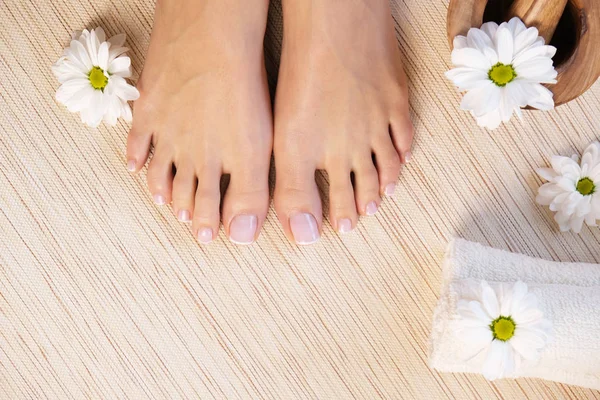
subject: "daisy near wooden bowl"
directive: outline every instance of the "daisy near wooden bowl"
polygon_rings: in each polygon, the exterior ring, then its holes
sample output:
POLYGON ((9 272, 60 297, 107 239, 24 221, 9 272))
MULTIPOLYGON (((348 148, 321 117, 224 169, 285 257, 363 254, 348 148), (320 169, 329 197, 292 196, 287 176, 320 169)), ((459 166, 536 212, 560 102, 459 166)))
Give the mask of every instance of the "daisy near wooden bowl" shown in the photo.
POLYGON ((447 18, 447 33, 451 48, 454 37, 458 35, 466 35, 469 29, 473 27, 479 28, 484 22, 493 21, 499 23, 515 16, 519 17, 526 25, 538 28, 539 34, 550 44, 557 48, 557 53, 554 58, 555 66, 558 73, 557 84, 547 86, 554 94, 555 106, 568 102, 582 94, 600 77, 600 51, 598 47, 600 40, 600 0, 450 0, 447 18))

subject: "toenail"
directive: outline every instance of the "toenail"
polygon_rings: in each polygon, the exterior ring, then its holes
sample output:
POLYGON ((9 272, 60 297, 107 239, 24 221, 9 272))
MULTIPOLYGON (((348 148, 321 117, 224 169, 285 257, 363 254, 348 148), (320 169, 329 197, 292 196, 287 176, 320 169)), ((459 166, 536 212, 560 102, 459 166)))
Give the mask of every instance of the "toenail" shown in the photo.
POLYGON ((375 214, 376 213, 378 208, 376 202, 374 201, 372 201, 368 203, 365 210, 366 215, 370 216, 375 214))
POLYGON ((165 198, 161 195, 157 194, 153 196, 153 201, 154 199, 155 204, 159 205, 163 205, 166 203, 165 198))
POLYGON ((136 162, 133 160, 129 160, 127 164, 127 170, 130 172, 135 172, 136 170, 136 162))
POLYGON ((342 219, 338 221, 338 229, 339 233, 347 233, 352 231, 352 221, 349 219, 342 219))
POLYGON ((178 213, 178 217, 179 221, 184 222, 189 222, 191 218, 190 212, 186 210, 180 210, 178 213))
POLYGON ((297 244, 302 245, 308 245, 317 242, 320 236, 317 223, 313 215, 306 213, 296 213, 290 217, 290 225, 292 233, 297 244))
POLYGON ((394 193, 396 188, 396 184, 394 183, 390 183, 385 187, 384 192, 386 196, 392 196, 394 193))
POLYGON ((206 244, 210 243, 213 239, 213 233, 212 229, 208 228, 200 228, 197 235, 197 239, 200 243, 205 244, 206 244))
POLYGON ((239 215, 234 217, 230 224, 229 234, 230 234, 229 238, 233 243, 245 245, 253 243, 255 236, 257 228, 257 217, 254 215, 239 215))
POLYGON ((412 157, 412 153, 409 151, 405 153, 404 156, 405 163, 409 163, 411 161, 412 157))

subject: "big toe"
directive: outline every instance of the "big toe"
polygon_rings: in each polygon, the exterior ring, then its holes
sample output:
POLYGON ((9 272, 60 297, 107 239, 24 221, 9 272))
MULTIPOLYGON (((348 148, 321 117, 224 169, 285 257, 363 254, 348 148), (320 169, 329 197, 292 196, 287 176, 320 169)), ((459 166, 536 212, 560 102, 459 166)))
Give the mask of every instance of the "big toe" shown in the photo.
POLYGON ((300 245, 306 245, 316 243, 320 237, 320 228, 322 224, 322 206, 315 178, 315 167, 308 163, 299 162, 297 163, 290 160, 283 160, 277 163, 276 182, 274 199, 276 212, 287 236, 290 240, 300 245))
POLYGON ((226 191, 223 202, 223 223, 226 233, 231 241, 236 244, 247 245, 253 243, 258 237, 267 214, 269 203, 268 176, 268 164, 262 164, 251 168, 239 168, 231 172, 229 185, 226 191))

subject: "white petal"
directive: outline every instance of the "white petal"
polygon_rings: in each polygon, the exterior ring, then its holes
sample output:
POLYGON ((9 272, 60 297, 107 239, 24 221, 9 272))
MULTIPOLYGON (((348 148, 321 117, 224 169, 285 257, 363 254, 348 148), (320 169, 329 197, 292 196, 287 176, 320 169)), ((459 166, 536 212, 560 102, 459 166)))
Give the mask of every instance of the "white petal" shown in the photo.
POLYGON ((466 110, 471 110, 477 118, 494 111, 499 107, 501 99, 502 89, 497 86, 490 81, 484 86, 470 90, 466 93, 461 102, 461 109, 466 110))
POLYGON ((138 90, 133 86, 128 84, 124 79, 119 76, 112 76, 107 87, 108 89, 108 85, 112 85, 109 91, 114 91, 114 94, 120 98, 126 101, 133 101, 138 99, 140 95, 138 90))
POLYGON ((537 97, 528 101, 528 105, 535 108, 539 110, 546 110, 546 111, 554 109, 553 93, 548 89, 542 85, 536 84, 531 87, 537 92, 537 97))
POLYGON ((548 181, 552 181, 557 175, 557 174, 553 169, 549 168, 540 168, 536 169, 536 171, 539 176, 548 181))
POLYGON ((97 66, 99 65, 98 60, 98 50, 100 43, 96 34, 95 30, 92 30, 87 38, 86 43, 86 47, 92 63, 93 65, 97 66))
POLYGON ((497 297, 495 291, 486 283, 482 281, 482 301, 483 307, 490 319, 494 320, 499 317, 499 305, 497 297))
POLYGON ((122 101, 121 104, 121 115, 125 121, 130 122, 132 121, 132 113, 131 109, 129 105, 126 101, 122 101))
POLYGON ((514 59, 512 64, 514 67, 518 67, 524 63, 528 61, 539 57, 544 58, 552 58, 555 54, 557 49, 553 46, 539 46, 535 47, 530 47, 524 50, 518 55, 514 59))
POLYGON ((513 55, 513 38, 511 32, 508 30, 510 29, 500 26, 496 34, 496 50, 498 54, 499 63, 500 62, 507 65, 512 63, 513 55))
POLYGON ((73 56, 84 66, 85 70, 89 72, 92 69, 93 65, 89 55, 86 48, 79 41, 73 40, 70 46, 73 56))
POLYGON ((97 27, 94 31, 99 43, 103 42, 106 40, 106 36, 104 31, 102 27, 97 27))
POLYGON ((109 64, 115 59, 120 56, 127 52, 129 49, 126 47, 113 47, 111 46, 109 50, 109 64))
POLYGON ((111 45, 111 47, 122 47, 124 44, 126 40, 126 35, 123 33, 113 36, 107 40, 111 45))
POLYGON ((476 117, 477 123, 480 126, 489 129, 495 129, 501 124, 502 120, 500 117, 500 114, 498 110, 493 111, 480 117, 476 117))
POLYGON ((518 37, 519 35, 527 29, 525 25, 520 18, 516 17, 514 17, 508 21, 507 26, 508 28, 511 32, 514 38, 518 37))
POLYGON ((515 351, 522 357, 527 360, 533 361, 537 361, 539 359, 540 353, 538 349, 534 347, 530 346, 530 344, 527 340, 520 336, 515 335, 509 342, 515 351))
POLYGON ((98 63, 97 65, 104 71, 108 71, 109 46, 107 42, 102 42, 99 47, 98 52, 98 58, 97 56, 98 63))
POLYGON ((505 342, 494 340, 489 347, 485 361, 483 366, 482 373, 487 380, 494 380, 504 377, 505 373, 504 369, 509 345, 505 342))
POLYGON ((492 41, 495 37, 498 28, 498 24, 492 21, 484 23, 481 27, 481 30, 489 36, 492 41))
POLYGON ((454 50, 468 47, 467 40, 466 36, 458 35, 453 39, 453 48, 454 50))
POLYGON ((467 43, 469 47, 472 47, 484 52, 484 49, 493 47, 493 43, 490 37, 486 33, 481 30, 477 28, 472 28, 468 30, 467 39, 467 43))
POLYGON ((538 30, 534 27, 532 27, 519 33, 514 39, 514 54, 519 55, 523 51, 531 47, 535 42, 539 36, 538 30))
POLYGON ((475 49, 471 48, 462 48, 453 50, 451 55, 453 64, 458 67, 465 67, 483 70, 487 71, 491 68, 491 64, 485 55, 481 52, 475 49))
POLYGON ((123 77, 127 77, 131 74, 130 70, 131 62, 130 58, 125 56, 116 58, 112 61, 108 67, 108 71, 112 74, 118 74, 123 77), (126 76, 122 76, 125 74, 126 76))
POLYGON ((518 78, 540 83, 544 83, 553 76, 556 77, 552 59, 545 57, 536 57, 523 62, 514 68, 518 78))

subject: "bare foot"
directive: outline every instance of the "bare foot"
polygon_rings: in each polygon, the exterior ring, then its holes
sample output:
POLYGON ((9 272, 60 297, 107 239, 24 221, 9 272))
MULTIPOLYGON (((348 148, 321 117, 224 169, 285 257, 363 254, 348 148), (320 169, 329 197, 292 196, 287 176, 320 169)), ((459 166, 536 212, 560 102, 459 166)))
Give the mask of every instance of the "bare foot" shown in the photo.
POLYGON ((275 206, 279 218, 289 238, 299 244, 313 244, 320 236, 322 221, 321 202, 315 180, 315 170, 327 170, 330 184, 330 222, 338 232, 347 232, 355 227, 359 215, 373 215, 378 209, 382 194, 392 195, 402 164, 409 161, 413 130, 408 111, 407 85, 395 36, 388 0, 345 0, 327 1, 305 0, 283 0, 284 16, 284 36, 281 65, 276 97, 274 146, 276 170, 275 206))
POLYGON ((158 0, 150 46, 143 73, 138 84, 142 96, 134 105, 133 127, 128 138, 127 154, 129 171, 136 172, 143 167, 148 157, 150 146, 154 145, 154 155, 148 166, 147 181, 151 193, 158 206, 172 202, 173 210, 181 221, 191 221, 193 232, 200 242, 208 244, 218 233, 220 217, 220 181, 223 174, 230 174, 230 182, 223 199, 222 220, 227 235, 234 243, 247 244, 255 240, 263 223, 269 204, 268 175, 272 144, 272 117, 263 56, 263 43, 269 0, 186 0, 178 1, 158 0))

